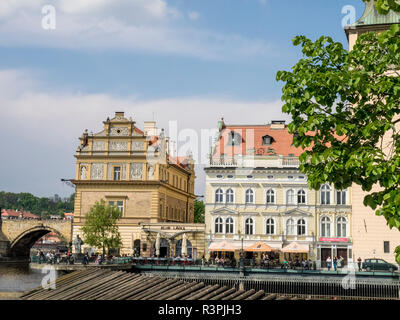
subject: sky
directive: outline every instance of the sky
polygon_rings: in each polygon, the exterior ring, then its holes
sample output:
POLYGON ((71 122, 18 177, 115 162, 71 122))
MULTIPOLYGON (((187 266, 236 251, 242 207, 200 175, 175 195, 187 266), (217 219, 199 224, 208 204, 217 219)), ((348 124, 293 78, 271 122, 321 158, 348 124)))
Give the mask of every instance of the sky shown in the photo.
MULTIPOLYGON (((79 137, 85 129, 95 132, 102 131, 102 121, 120 111, 133 118, 139 128, 143 128, 143 121, 156 120, 158 128, 165 128, 168 134, 171 120, 177 123, 178 131, 192 129, 200 135, 201 130, 215 129, 221 116, 230 124, 263 124, 282 119, 290 121, 289 117, 281 112, 281 84, 275 80, 277 71, 290 69, 301 56, 300 48, 292 46, 291 39, 297 35, 304 35, 314 40, 325 34, 348 47, 342 21, 352 7, 357 20, 363 14, 364 5, 361 0, 112 0, 0 0, 0 94, 1 146, 0 191, 17 192, 29 192, 37 196, 69 196, 75 190, 60 181, 75 176, 75 152, 79 144, 79 137)), ((196 194, 204 195, 205 176, 201 165, 197 166, 196 194)), ((207 152, 199 147, 198 154, 207 152)), ((178 150, 184 141, 178 141, 178 150)))

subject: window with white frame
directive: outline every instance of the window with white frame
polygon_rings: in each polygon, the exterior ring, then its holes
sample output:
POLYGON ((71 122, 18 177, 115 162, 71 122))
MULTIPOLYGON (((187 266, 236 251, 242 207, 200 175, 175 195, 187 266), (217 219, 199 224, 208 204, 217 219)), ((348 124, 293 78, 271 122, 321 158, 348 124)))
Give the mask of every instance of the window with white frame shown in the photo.
POLYGON ((221 217, 217 217, 215 220, 215 233, 219 233, 217 234, 223 233, 223 219, 221 217))
POLYGON ((226 203, 233 203, 234 201, 234 191, 232 189, 228 189, 226 193, 226 203))
POLYGON ((275 202, 275 191, 273 189, 269 189, 268 191, 267 189, 266 196, 266 203, 269 204, 274 204, 275 202))
POLYGON ((321 236, 324 237, 330 237, 331 235, 331 219, 328 217, 325 216, 321 218, 321 236))
POLYGON ((234 232, 234 223, 233 218, 229 217, 226 220, 225 227, 226 227, 225 229, 225 233, 229 234, 233 234, 234 232))
POLYGON ((344 217, 342 216, 337 218, 337 226, 336 230, 337 234, 337 237, 343 237, 341 238, 347 237, 347 219, 344 217))
POLYGON ((339 205, 345 205, 346 203, 347 194, 346 190, 337 190, 336 193, 336 204, 339 205))
POLYGON ((300 204, 306 204, 306 194, 305 190, 302 189, 298 191, 297 196, 297 203, 300 204))
POLYGON ((250 235, 254 234, 254 222, 252 218, 247 218, 245 221, 245 233, 246 235, 250 235))
POLYGON ((293 219, 291 218, 287 220, 286 225, 286 234, 289 235, 295 235, 295 223, 293 219))
POLYGON ((245 202, 248 203, 254 203, 254 191, 252 189, 248 189, 247 191, 246 189, 245 198, 245 202))
POLYGON ((289 189, 291 190, 287 190, 286 195, 286 204, 291 205, 295 204, 295 193, 293 189, 289 189))
POLYGON ((267 235, 271 235, 275 234, 275 223, 274 219, 270 218, 269 217, 266 221, 266 233, 267 235))
POLYGON ((330 202, 331 190, 330 186, 329 186, 325 184, 321 188, 321 204, 324 205, 328 205, 332 202, 330 202))
POLYGON ((299 221, 298 219, 297 226, 297 235, 305 235, 306 233, 306 223, 305 219, 300 219, 299 221))
POLYGON ((223 201, 223 193, 222 188, 221 190, 220 188, 216 190, 215 195, 215 202, 218 203, 222 203, 223 201))

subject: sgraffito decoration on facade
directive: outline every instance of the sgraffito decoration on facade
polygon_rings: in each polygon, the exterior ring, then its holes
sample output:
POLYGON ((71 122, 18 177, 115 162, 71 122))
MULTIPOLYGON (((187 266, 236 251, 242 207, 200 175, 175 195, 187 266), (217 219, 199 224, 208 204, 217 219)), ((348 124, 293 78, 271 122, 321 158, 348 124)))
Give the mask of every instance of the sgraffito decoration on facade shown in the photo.
POLYGON ((103 141, 94 141, 93 146, 93 151, 105 151, 105 142, 103 141))
POLYGON ((80 172, 80 178, 81 180, 85 180, 87 176, 87 164, 83 164, 81 167, 80 172))
POLYGON ((143 176, 143 164, 141 163, 131 163, 130 168, 130 179, 133 180, 142 180, 143 176))
POLYGON ((118 141, 111 141, 109 144, 109 151, 127 151, 128 149, 128 142, 118 141))
POLYGON ((154 170, 155 170, 154 166, 150 165, 149 164, 148 171, 148 179, 150 180, 154 180, 154 170))
POLYGON ((144 151, 144 142, 140 141, 141 142, 132 142, 132 150, 135 151, 144 151))
POLYGON ((104 164, 102 163, 93 163, 91 169, 91 179, 94 180, 103 180, 104 178, 104 164))
POLYGON ((111 127, 110 131, 110 135, 113 136, 129 136, 129 128, 127 127, 111 127))

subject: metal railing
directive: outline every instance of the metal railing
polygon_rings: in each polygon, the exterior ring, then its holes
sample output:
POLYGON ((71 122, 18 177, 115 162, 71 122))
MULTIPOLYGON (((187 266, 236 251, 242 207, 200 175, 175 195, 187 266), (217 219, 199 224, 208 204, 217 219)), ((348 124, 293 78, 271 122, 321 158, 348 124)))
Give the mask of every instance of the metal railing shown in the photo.
POLYGON ((238 277, 237 275, 221 274, 207 274, 209 275, 194 273, 163 273, 162 276, 171 279, 176 279, 190 281, 202 282, 206 285, 213 285, 228 286, 246 290, 263 290, 267 293, 272 293, 295 296, 313 299, 350 299, 359 300, 363 299, 374 300, 400 300, 400 283, 396 281, 384 279, 371 279, 367 280, 354 278, 354 288, 349 288, 343 285, 343 279, 330 279, 326 277, 292 277, 276 276, 265 279, 254 277, 238 277))

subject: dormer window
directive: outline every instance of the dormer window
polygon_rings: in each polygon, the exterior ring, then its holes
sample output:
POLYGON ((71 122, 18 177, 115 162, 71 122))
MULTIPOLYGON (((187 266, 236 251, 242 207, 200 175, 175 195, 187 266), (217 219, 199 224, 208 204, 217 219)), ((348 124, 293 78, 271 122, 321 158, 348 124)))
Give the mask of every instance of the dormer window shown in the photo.
POLYGON ((273 137, 269 136, 270 135, 266 135, 262 137, 263 143, 263 145, 271 145, 274 141, 273 137))
POLYGON ((235 146, 240 146, 242 142, 242 138, 241 135, 233 131, 232 130, 229 134, 229 138, 228 145, 235 146))

